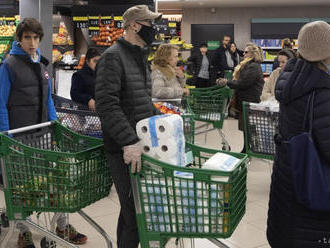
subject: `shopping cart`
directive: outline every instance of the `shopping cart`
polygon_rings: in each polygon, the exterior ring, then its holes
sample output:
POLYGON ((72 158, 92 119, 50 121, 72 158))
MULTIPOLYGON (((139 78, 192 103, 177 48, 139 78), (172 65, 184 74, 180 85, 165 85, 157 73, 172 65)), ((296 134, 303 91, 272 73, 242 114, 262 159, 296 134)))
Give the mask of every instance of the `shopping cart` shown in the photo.
POLYGON ((194 144, 195 132, 195 126, 194 115, 191 113, 187 112, 186 107, 186 103, 185 99, 180 98, 176 99, 164 99, 152 98, 152 102, 157 104, 169 103, 174 106, 178 107, 184 112, 180 113, 181 118, 182 116, 183 122, 183 127, 185 139, 185 141, 189 143, 194 144))
POLYGON ((66 98, 55 95, 52 95, 57 114, 58 119, 61 124, 78 133, 99 138, 102 138, 102 131, 100 119, 97 113, 89 110, 88 106, 78 103, 66 98))
POLYGON ((230 150, 230 147, 222 131, 223 124, 225 119, 227 115, 228 101, 232 95, 232 91, 229 87, 213 86, 208 88, 202 88, 190 89, 190 94, 187 98, 187 106, 188 110, 193 114, 196 121, 200 121, 212 124, 214 128, 218 130, 220 134, 222 141, 222 150, 230 150))
POLYGON ((246 152, 249 156, 266 159, 273 160, 275 153, 275 149, 274 136, 278 130, 279 114, 279 110, 275 107, 271 108, 263 106, 259 104, 243 102, 243 110, 244 132, 245 146, 246 152))
POLYGON ((34 212, 72 213, 77 212, 90 224, 105 237, 108 247, 113 247, 110 239, 103 229, 84 213, 81 209, 107 196, 110 189, 110 180, 109 169, 105 159, 102 139, 85 136, 75 133, 55 121, 21 128, 0 133, 0 158, 3 174, 6 211, 10 224, 10 229, 0 247, 6 247, 17 223, 22 222, 33 229, 43 233, 47 237, 66 247, 76 247, 55 235, 55 229, 49 230, 37 225, 27 218, 34 212))
POLYGON ((144 155, 142 157, 142 168, 140 172, 136 174, 131 174, 131 181, 135 204, 140 241, 142 248, 150 248, 163 247, 169 238, 205 238, 209 239, 220 247, 228 247, 216 238, 226 238, 230 237, 244 215, 246 207, 246 197, 247 155, 222 151, 213 150, 196 146, 192 144, 186 144, 187 148, 191 150, 193 154, 193 166, 189 168, 175 166, 165 163, 144 155), (228 172, 200 169, 203 163, 210 157, 217 152, 227 153, 239 159, 239 162, 232 172, 228 172))

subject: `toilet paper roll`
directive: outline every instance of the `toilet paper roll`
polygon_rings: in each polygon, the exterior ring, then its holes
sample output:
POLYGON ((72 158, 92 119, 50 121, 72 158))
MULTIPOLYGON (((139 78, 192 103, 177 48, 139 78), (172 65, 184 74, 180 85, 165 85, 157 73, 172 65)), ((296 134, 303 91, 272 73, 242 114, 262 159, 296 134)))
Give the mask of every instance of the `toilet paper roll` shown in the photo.
POLYGON ((137 136, 142 140, 150 140, 150 132, 148 124, 149 117, 148 119, 144 119, 138 122, 136 126, 136 128, 137 136))
POLYGON ((184 142, 183 144, 181 139, 181 141, 170 139, 162 139, 164 140, 159 140, 159 145, 156 149, 156 154, 159 158, 162 161, 175 165, 180 166, 184 166, 185 164, 185 159, 184 142))
POLYGON ((169 138, 170 135, 171 136, 175 138, 180 138, 184 137, 183 128, 183 121, 181 116, 174 114, 170 115, 165 118, 161 118, 156 120, 156 124, 157 136, 160 138, 158 139, 169 138))
POLYGON ((142 152, 147 155, 155 158, 159 158, 157 156, 157 152, 156 148, 151 146, 151 142, 149 139, 149 142, 143 142, 141 139, 141 143, 140 143, 142 148, 142 152))

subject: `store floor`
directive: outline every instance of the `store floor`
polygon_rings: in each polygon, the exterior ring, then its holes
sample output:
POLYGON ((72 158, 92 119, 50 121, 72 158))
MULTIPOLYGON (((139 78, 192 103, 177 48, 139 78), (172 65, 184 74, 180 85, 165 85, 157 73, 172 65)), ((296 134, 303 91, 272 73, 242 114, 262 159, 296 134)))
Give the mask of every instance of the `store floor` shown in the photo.
MULTIPOLYGON (((247 210, 245 215, 237 228, 231 237, 223 242, 231 248, 265 248, 269 247, 266 237, 266 226, 268 203, 270 180, 272 164, 266 160, 252 159, 251 163, 248 169, 248 175, 247 210)), ((113 187, 110 196, 84 209, 85 212, 104 228, 107 233, 111 236, 114 244, 116 244, 116 228, 119 211, 119 203, 117 195, 113 187)), ((105 247, 105 243, 101 236, 95 231, 77 214, 71 214, 70 221, 79 231, 88 235, 88 243, 80 247, 89 248, 100 248, 105 247)), ((241 132, 237 130, 237 120, 230 119, 225 121, 223 130, 230 145, 233 151, 240 151, 243 143, 243 137, 241 132)), ((219 149, 221 146, 219 133, 215 130, 207 133, 207 147, 219 149)), ((196 248, 210 248, 217 247, 208 240, 200 239, 195 239, 194 242, 196 248)), ((201 134, 196 137, 196 143, 205 146, 205 134, 201 134)), ((17 231, 12 238, 8 248, 16 247, 17 231)), ((39 242, 42 236, 34 233, 35 244, 39 247, 39 242)), ((191 239, 184 239, 184 247, 188 248, 191 247, 191 239)), ((2 192, 0 192, 0 207, 4 207, 4 197, 2 192)), ((171 248, 177 247, 172 239, 166 247, 171 248)))

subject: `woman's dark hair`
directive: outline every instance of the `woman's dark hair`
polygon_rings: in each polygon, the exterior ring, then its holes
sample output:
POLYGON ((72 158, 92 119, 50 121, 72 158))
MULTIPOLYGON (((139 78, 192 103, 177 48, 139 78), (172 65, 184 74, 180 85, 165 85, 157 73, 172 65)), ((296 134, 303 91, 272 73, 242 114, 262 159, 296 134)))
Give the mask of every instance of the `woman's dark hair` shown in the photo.
POLYGON ((297 57, 296 56, 296 54, 294 50, 290 49, 283 49, 277 54, 280 55, 285 56, 289 59, 297 57))
POLYGON ((200 42, 199 48, 206 47, 207 49, 207 43, 206 42, 202 42, 201 44, 200 42))
POLYGON ((97 49, 93 48, 89 48, 87 51, 85 59, 87 60, 85 61, 89 61, 93 58, 97 56, 101 56, 101 55, 98 51, 97 49))
POLYGON ((43 29, 39 21, 34 18, 24 18, 18 25, 16 31, 16 39, 21 42, 24 31, 25 32, 31 32, 35 33, 39 36, 39 40, 41 41, 44 35, 43 29))

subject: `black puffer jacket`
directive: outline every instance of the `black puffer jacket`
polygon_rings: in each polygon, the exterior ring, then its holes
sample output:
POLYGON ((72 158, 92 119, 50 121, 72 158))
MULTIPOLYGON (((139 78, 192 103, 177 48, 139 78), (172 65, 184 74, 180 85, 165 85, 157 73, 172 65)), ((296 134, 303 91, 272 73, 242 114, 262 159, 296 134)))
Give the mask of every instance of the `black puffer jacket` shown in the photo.
MULTIPOLYGON (((309 248, 330 247, 330 212, 321 212, 308 209, 296 202, 293 186, 292 174, 289 166, 287 152, 284 146, 277 145, 277 148, 273 170, 270 194, 268 217, 267 238, 272 248, 309 248)), ((275 90, 276 99, 280 102, 280 113, 279 132, 283 139, 287 140, 294 136, 303 132, 303 121, 307 106, 308 97, 314 89, 315 91, 313 130, 313 137, 317 147, 320 156, 324 163, 330 165, 330 79, 329 75, 307 61, 299 59, 292 59, 288 63, 283 72, 278 79, 275 90)))
POLYGON ((229 81, 228 86, 233 89, 235 89, 236 104, 236 108, 240 111, 242 110, 242 101, 250 102, 259 103, 261 94, 263 89, 264 82, 262 70, 260 64, 253 61, 249 61, 241 70, 238 80, 229 81))
POLYGON ((70 93, 72 100, 82 104, 87 105, 90 99, 95 99, 95 72, 85 63, 82 69, 76 72, 72 75, 72 83, 70 93))
MULTIPOLYGON (((199 51, 195 51, 188 59, 190 73, 192 73, 194 77, 193 78, 193 82, 196 82, 202 65, 203 57, 202 53, 199 51)), ((206 52, 206 56, 208 60, 209 64, 209 74, 211 71, 211 58, 209 54, 207 53, 206 52)))
POLYGON ((128 145, 133 144, 139 141, 135 131, 136 123, 145 118, 155 115, 157 112, 152 103, 151 98, 151 87, 150 72, 147 63, 147 59, 148 51, 143 49, 128 42, 123 39, 119 39, 115 45, 107 49, 98 63, 96 70, 96 87, 95 91, 96 109, 101 119, 104 140, 107 151, 114 153, 120 152, 122 147, 128 145))

